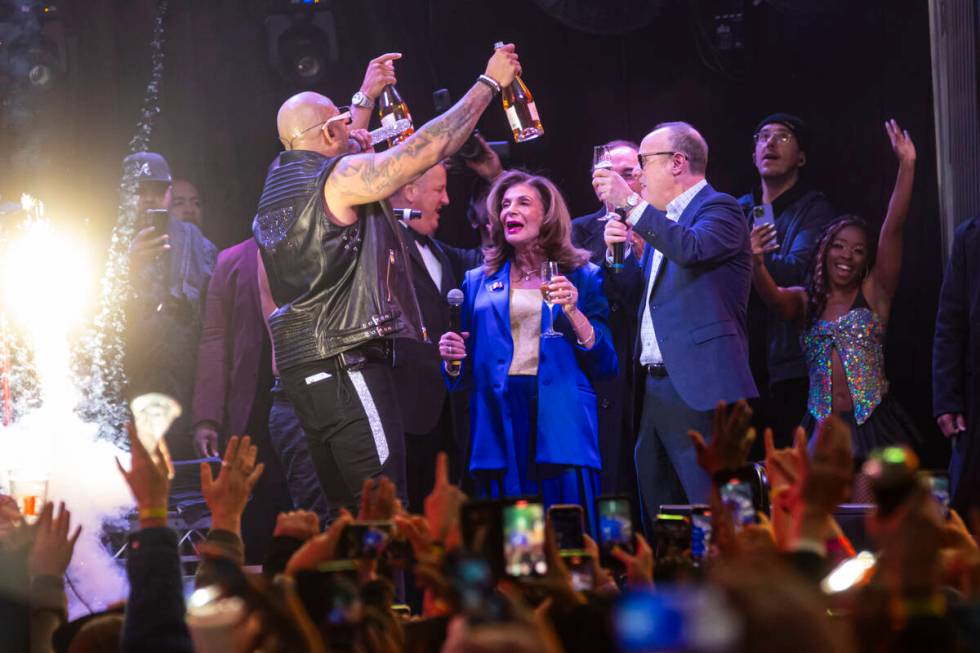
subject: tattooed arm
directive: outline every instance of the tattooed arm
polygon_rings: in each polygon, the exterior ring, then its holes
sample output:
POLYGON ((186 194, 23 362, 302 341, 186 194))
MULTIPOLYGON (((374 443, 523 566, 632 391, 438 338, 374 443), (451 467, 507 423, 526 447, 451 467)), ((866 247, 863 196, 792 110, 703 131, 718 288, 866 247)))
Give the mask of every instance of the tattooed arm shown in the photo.
MULTIPOLYGON (((493 96, 489 87, 477 82, 464 97, 445 113, 428 122, 406 141, 381 153, 366 153, 344 157, 331 172, 324 187, 324 200, 334 222, 341 225, 351 224, 358 219, 353 207, 384 199, 440 161, 455 152, 466 140, 493 96)), ((509 85, 521 71, 513 45, 508 45, 495 51, 487 65, 486 74, 503 86, 509 85)))

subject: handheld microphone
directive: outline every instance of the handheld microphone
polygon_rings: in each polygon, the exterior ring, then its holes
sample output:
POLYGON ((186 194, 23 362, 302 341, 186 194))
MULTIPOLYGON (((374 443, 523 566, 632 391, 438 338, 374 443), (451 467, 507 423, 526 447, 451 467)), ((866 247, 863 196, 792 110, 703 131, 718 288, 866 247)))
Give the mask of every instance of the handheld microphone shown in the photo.
POLYGON ((392 210, 397 220, 408 220, 421 219, 422 215, 421 211, 407 208, 393 208, 392 210))
MULTIPOLYGON (((624 269, 625 263, 625 241, 618 243, 614 243, 612 247, 612 263, 610 267, 613 273, 620 273, 624 269)), ((615 211, 616 219, 621 222, 625 222, 628 211, 624 208, 617 208, 615 211)))
POLYGON ((371 144, 373 146, 378 144, 385 140, 398 136, 409 129, 412 125, 410 119, 404 118, 396 121, 386 126, 383 126, 370 132, 371 144))
MULTIPOLYGON (((461 328, 461 306, 464 300, 464 293, 458 289, 452 289, 447 294, 446 298, 449 305, 449 331, 459 333, 461 328)), ((447 363, 447 370, 454 374, 458 374, 461 366, 460 361, 457 360, 447 363)))

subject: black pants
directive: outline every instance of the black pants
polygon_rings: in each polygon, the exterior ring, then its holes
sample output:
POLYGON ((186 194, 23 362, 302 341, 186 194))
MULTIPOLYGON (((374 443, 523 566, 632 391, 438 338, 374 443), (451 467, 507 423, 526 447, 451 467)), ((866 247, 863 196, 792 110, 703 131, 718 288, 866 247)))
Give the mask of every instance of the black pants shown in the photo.
POLYGON ((406 454, 408 505, 411 512, 422 515, 424 511, 424 501, 433 488, 435 480, 435 462, 439 452, 447 453, 450 465, 450 478, 454 481, 459 478, 462 455, 458 449, 454 432, 454 424, 451 407, 451 395, 447 394, 438 422, 433 430, 424 434, 406 433, 406 454))
POLYGON ((404 504, 406 500, 404 435, 400 410, 396 399, 391 366, 388 362, 364 361, 348 369, 339 357, 330 359, 302 365, 281 372, 281 379, 307 437, 310 454, 328 503, 331 519, 336 518, 341 508, 346 508, 356 515, 364 479, 385 476, 395 483, 399 497, 404 504))

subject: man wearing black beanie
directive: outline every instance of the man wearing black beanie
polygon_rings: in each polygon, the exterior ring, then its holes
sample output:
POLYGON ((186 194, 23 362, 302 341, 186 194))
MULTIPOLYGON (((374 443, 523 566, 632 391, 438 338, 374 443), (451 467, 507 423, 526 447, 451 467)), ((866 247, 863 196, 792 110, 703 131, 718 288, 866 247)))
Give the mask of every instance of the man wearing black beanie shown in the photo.
MULTIPOLYGON (((806 123, 794 114, 776 113, 761 119, 753 133, 754 147, 753 162, 759 174, 760 184, 751 192, 741 197, 739 202, 756 234, 769 234, 765 257, 766 267, 778 284, 784 287, 805 285, 815 247, 823 230, 836 216, 825 195, 809 186, 800 175, 806 163, 809 134, 806 123)), ((753 291, 749 304, 750 359, 761 397, 755 411, 760 426, 772 426, 778 447, 792 445, 792 433, 806 412, 808 385, 807 370, 800 345, 798 329, 791 323, 779 321, 770 315, 753 291)))

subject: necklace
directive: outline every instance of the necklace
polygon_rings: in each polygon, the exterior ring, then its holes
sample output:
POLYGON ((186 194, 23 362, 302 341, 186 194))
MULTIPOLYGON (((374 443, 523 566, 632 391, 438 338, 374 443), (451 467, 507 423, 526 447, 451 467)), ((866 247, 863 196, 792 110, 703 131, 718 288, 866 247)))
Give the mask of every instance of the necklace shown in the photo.
POLYGON ((524 282, 530 281, 530 280, 535 274, 533 269, 529 270, 521 268, 515 266, 516 270, 517 270, 519 279, 524 282))

